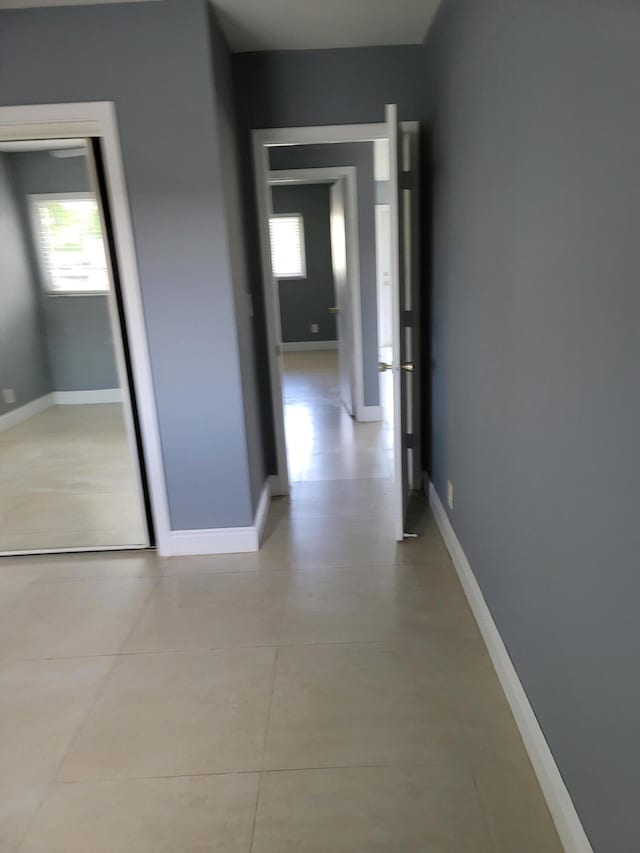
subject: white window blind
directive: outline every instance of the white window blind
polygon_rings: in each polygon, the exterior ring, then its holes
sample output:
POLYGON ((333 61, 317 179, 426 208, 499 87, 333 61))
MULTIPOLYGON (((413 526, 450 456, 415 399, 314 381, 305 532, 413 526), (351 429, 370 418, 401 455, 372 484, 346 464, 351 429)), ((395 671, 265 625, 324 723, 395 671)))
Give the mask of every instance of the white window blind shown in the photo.
POLYGON ((33 207, 37 246, 40 256, 46 290, 51 293, 103 293, 109 291, 109 279, 98 206, 95 198, 87 194, 71 194, 67 195, 36 195, 31 197, 33 207))
POLYGON ((306 264, 303 217, 299 214, 281 214, 270 217, 269 225, 273 274, 275 278, 306 278, 306 264))

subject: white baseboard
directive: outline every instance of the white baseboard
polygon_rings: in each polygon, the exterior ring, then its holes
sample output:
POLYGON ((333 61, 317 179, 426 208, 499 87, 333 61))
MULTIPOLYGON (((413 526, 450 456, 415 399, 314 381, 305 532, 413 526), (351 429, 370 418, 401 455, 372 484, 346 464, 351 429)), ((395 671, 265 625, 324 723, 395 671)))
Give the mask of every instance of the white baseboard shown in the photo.
POLYGON ((159 539, 157 546, 159 555, 164 557, 224 554, 254 552, 259 550, 270 503, 271 492, 268 480, 264 485, 257 507, 253 526, 242 527, 184 530, 171 530, 166 536, 159 539))
POLYGON ((259 549, 262 542, 264 530, 266 524, 271 498, 271 488, 269 479, 267 479, 263 487, 256 510, 254 522, 254 526, 257 532, 257 550, 259 549))
POLYGON ((8 430, 24 422, 34 416, 44 411, 52 406, 51 394, 46 394, 40 397, 14 409, 0 416, 0 433, 8 430))
POLYGON ((372 406, 362 405, 357 407, 356 416, 356 420, 359 422, 374 422, 383 420, 383 410, 381 406, 372 406))
POLYGON ((567 853, 593 853, 592 849, 557 765, 489 609, 470 565, 442 504, 433 484, 429 483, 429 502, 436 521, 452 559, 462 586, 475 618, 519 730, 562 843, 567 853))
POLYGON ((282 352, 303 351, 338 350, 338 340, 329 340, 325 341, 319 340, 317 341, 287 342, 281 344, 282 352))
POLYGON ((123 402, 124 398, 122 389, 118 388, 106 389, 75 391, 54 391, 51 396, 54 405, 70 405, 91 404, 114 403, 123 402))
POLYGON ((270 488, 270 493, 272 497, 279 496, 285 496, 289 495, 289 488, 285 487, 279 475, 268 475, 268 481, 270 488))

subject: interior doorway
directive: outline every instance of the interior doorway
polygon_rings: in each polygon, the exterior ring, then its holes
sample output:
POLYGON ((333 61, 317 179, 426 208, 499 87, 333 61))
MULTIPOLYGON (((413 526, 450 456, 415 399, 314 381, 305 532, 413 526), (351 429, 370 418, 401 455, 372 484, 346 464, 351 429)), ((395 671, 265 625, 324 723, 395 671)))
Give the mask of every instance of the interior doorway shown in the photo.
POLYGON ((149 548, 166 528, 162 505, 167 495, 158 489, 156 448, 149 419, 150 385, 146 381, 138 298, 133 272, 133 254, 112 107, 108 103, 1 108, 0 113, 0 200, 4 233, 0 298, 4 303, 0 333, 0 554, 14 554, 149 548))
MULTIPOLYGON (((288 431, 284 428, 292 401, 290 390, 302 384, 294 379, 300 365, 287 364, 287 353, 283 345, 278 282, 274 274, 269 225, 274 211, 269 176, 282 151, 288 148, 306 153, 323 147, 332 148, 347 144, 363 144, 371 150, 372 178, 371 233, 376 232, 373 204, 373 143, 387 141, 388 175, 388 226, 391 302, 391 337, 388 360, 378 344, 380 333, 378 322, 380 295, 375 270, 377 252, 372 238, 370 249, 371 273, 362 279, 368 286, 368 306, 362 292, 355 302, 350 301, 352 337, 349 353, 355 376, 360 372, 361 384, 352 385, 361 396, 352 407, 346 402, 344 410, 354 416, 349 424, 341 426, 340 439, 352 429, 356 435, 358 406, 367 404, 366 395, 375 396, 375 416, 361 420, 378 423, 383 443, 389 438, 391 454, 390 490, 392 497, 393 536, 399 541, 408 536, 407 509, 411 490, 421 487, 421 477, 415 477, 420 443, 418 368, 419 347, 417 243, 417 124, 398 125, 396 108, 392 105, 387 108, 386 121, 382 124, 295 128, 254 131, 254 160, 261 244, 277 466, 277 474, 272 477, 273 494, 289 495, 291 491, 291 477, 287 457, 288 431), (360 342, 360 351, 356 353, 356 342, 360 342)), ((307 442, 311 444, 315 434, 307 411, 305 416, 309 426, 307 442)), ((320 365, 317 384, 322 385, 320 365)), ((322 366, 326 374, 330 367, 326 364, 322 366)))
POLYGON ((272 213, 269 224, 270 246, 278 307, 282 353, 305 351, 336 351, 340 398, 347 412, 358 420, 368 420, 363 398, 362 349, 360 295, 360 248, 358 227, 357 169, 353 166, 283 170, 271 170, 269 174, 272 213))

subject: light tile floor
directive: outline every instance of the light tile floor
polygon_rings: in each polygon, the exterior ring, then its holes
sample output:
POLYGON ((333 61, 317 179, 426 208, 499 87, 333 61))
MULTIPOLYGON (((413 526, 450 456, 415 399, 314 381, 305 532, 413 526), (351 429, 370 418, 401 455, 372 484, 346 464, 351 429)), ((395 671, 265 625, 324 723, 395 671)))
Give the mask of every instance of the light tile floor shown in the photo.
POLYGON ((426 516, 421 539, 396 546, 388 518, 389 481, 381 474, 389 436, 384 425, 355 425, 341 411, 332 388, 336 373, 329 354, 287 356, 287 428, 298 474, 290 499, 273 502, 266 542, 260 554, 162 560, 150 553, 0 559, 0 844, 1 853, 250 853, 555 853, 562 850, 512 718, 433 520, 426 516), (345 463, 345 479, 310 479, 331 453, 345 463), (314 370, 320 394, 314 396, 314 370))
POLYGON ((135 546, 148 542, 142 516, 134 466, 129 448, 121 403, 55 406, 0 434, 0 552, 13 551, 105 546, 135 546))

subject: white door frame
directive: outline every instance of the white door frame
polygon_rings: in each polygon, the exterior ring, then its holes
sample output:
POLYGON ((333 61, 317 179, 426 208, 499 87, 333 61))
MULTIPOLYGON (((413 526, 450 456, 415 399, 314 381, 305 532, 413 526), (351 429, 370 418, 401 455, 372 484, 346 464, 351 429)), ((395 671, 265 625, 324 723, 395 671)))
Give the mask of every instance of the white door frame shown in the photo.
MULTIPOLYGON (((280 185, 331 183, 344 179, 346 191, 346 224, 348 283, 352 330, 353 350, 350 354, 354 384, 352 391, 352 398, 354 402, 354 414, 357 421, 369 421, 377 419, 380 411, 379 406, 364 406, 364 385, 361 296, 360 257, 358 214, 357 181, 357 166, 338 166, 303 169, 273 170, 268 173, 269 186, 280 185)), ((278 310, 276 319, 278 324, 278 339, 282 345, 280 322, 280 314, 278 310)), ((275 282, 276 297, 279 305, 279 291, 275 282)))
MULTIPOLYGON (((281 338, 278 296, 271 263, 268 224, 272 209, 269 181, 270 174, 268 152, 269 147, 294 145, 369 142, 388 138, 387 124, 384 123, 263 129, 252 131, 254 170, 264 298, 265 302, 269 366, 276 450, 277 474, 270 478, 272 495, 286 495, 290 492, 286 453, 282 388, 281 355, 281 338)), ((362 343, 362 326, 360 320, 354 341, 360 342, 359 370, 361 379, 363 374, 362 343)), ((361 318, 361 305, 358 293, 358 304, 353 317, 361 318)), ((366 413, 362 404, 361 413, 366 420, 366 413)), ((376 420, 379 415, 379 407, 368 407, 376 409, 376 420)), ((338 167, 329 167, 329 171, 335 173, 338 167)), ((364 401, 360 398, 356 398, 357 404, 364 401)))
POLYGON ((138 273, 136 255, 114 103, 94 102, 0 107, 0 142, 30 139, 85 138, 97 137, 101 139, 108 199, 113 221, 115 243, 133 378, 151 509, 157 548, 160 554, 169 552, 170 526, 168 503, 148 345, 138 273))

